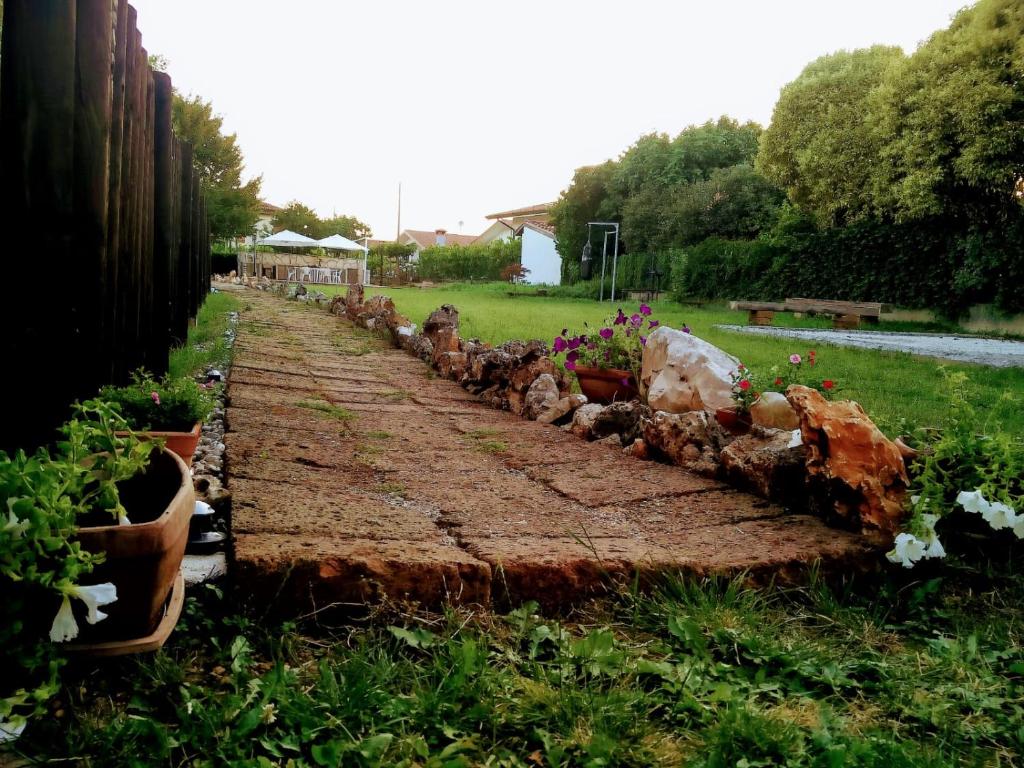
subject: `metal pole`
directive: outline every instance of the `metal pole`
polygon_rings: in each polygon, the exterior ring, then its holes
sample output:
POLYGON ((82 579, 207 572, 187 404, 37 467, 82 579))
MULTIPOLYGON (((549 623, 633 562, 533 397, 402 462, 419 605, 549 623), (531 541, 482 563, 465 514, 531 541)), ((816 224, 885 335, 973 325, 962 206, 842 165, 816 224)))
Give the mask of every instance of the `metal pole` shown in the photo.
POLYGON ((604 235, 602 254, 602 269, 601 276, 600 297, 599 301, 603 302, 604 286, 606 267, 607 236, 607 230, 604 235))
POLYGON ((615 289, 617 265, 617 258, 619 235, 619 225, 615 224, 615 236, 613 258, 612 285, 611 288, 611 301, 615 302, 615 289))

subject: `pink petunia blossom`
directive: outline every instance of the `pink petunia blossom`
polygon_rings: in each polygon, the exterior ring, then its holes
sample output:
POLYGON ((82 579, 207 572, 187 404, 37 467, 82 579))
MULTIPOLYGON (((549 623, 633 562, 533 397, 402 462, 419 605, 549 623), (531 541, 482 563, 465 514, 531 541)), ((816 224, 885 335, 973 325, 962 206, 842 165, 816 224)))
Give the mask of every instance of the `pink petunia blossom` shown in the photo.
POLYGON ((802 357, 798 354, 795 353, 789 356, 789 362, 794 365, 800 365, 802 362, 802 357))
POLYGON ((642 303, 639 308, 640 314, 644 316, 649 316, 652 311, 650 307, 645 303, 642 303))
POLYGON ((614 334, 613 328, 602 328, 599 332, 599 334, 602 338, 607 340, 612 338, 614 334))
POLYGON ((572 361, 567 360, 564 365, 565 369, 573 372, 576 368, 576 363, 572 361))
POLYGON ((630 321, 633 327, 639 328, 643 322, 643 317, 639 314, 635 313, 630 317, 630 321))
POLYGON ((161 404, 160 398, 158 392, 153 391, 149 394, 154 403, 158 406, 161 404))

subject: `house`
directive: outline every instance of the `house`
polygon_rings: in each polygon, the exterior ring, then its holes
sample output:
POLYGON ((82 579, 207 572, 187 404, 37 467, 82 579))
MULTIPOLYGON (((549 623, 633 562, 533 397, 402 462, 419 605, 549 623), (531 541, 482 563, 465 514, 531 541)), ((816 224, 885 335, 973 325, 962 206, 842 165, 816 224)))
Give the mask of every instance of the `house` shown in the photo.
POLYGON ((521 227, 522 248, 521 255, 521 265, 529 271, 524 281, 531 284, 540 284, 559 285, 561 280, 561 259, 555 248, 556 241, 554 227, 550 223, 535 221, 525 221, 521 227))
MULTIPOLYGON (((259 203, 258 218, 254 226, 254 228, 259 238, 265 237, 271 234, 273 230, 271 222, 282 209, 279 207, 262 200, 259 203)), ((253 244, 253 234, 251 233, 244 238, 244 243, 247 248, 251 248, 253 244)))
POLYGON ((490 214, 485 218, 495 221, 476 240, 476 244, 485 244, 497 240, 506 240, 519 235, 523 225, 528 221, 544 224, 549 223, 552 203, 540 204, 517 209, 490 214))
POLYGON ((522 238, 521 265, 529 271, 524 281, 533 284, 559 284, 561 277, 561 259, 555 248, 555 235, 550 213, 553 203, 544 203, 492 214, 485 217, 495 222, 475 241, 481 244, 518 237, 522 238))
POLYGON ((477 242, 478 237, 474 235, 450 234, 444 229, 437 229, 432 232, 406 229, 400 233, 398 242, 402 244, 410 244, 415 245, 415 250, 412 256, 413 261, 417 260, 421 250, 434 246, 453 245, 469 245, 477 242))

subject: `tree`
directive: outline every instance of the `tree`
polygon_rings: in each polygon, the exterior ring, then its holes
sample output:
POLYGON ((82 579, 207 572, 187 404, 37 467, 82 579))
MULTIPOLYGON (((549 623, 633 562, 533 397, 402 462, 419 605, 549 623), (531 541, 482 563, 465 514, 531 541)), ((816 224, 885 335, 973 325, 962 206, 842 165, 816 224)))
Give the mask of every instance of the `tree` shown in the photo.
POLYGON ((870 214, 877 207, 872 198, 872 176, 888 138, 874 121, 870 107, 874 91, 880 87, 888 73, 903 62, 903 52, 897 47, 876 46, 868 49, 840 52, 822 57, 809 64, 794 81, 784 87, 773 112, 771 124, 762 136, 755 167, 769 179, 786 190, 794 203, 811 213, 824 225, 843 224, 870 214))
POLYGON ((318 240, 331 235, 339 234, 352 240, 357 240, 372 235, 370 227, 353 216, 333 216, 327 219, 321 219, 312 208, 298 201, 294 200, 277 213, 271 223, 275 231, 286 229, 318 240))
POLYGON ((608 187, 616 165, 611 160, 601 165, 578 168, 569 187, 563 191, 551 210, 551 218, 556 230, 556 248, 562 259, 562 281, 572 282, 578 279, 580 262, 583 246, 587 242, 588 232, 587 223, 593 221, 614 221, 618 216, 608 201, 608 187))
POLYGON ((320 233, 320 220, 314 210, 298 201, 291 201, 275 215, 271 222, 272 227, 275 231, 287 230, 316 239, 323 237, 320 233))
POLYGON ((1024 171, 1024 7, 1020 0, 983 0, 958 14, 948 29, 937 32, 889 77, 876 96, 872 115, 889 140, 877 165, 874 188, 882 206, 905 220, 935 214, 969 216, 976 222, 994 226, 1008 215, 1015 217, 1020 213, 1018 190, 1024 171))
POLYGON ((207 213, 212 236, 217 239, 244 235, 250 232, 258 218, 259 195, 262 178, 256 177, 243 184, 241 180, 243 165, 241 149, 237 145, 237 134, 223 134, 223 119, 213 113, 212 105, 197 96, 183 97, 175 92, 172 111, 175 133, 193 146, 195 166, 200 177, 206 197, 207 213))

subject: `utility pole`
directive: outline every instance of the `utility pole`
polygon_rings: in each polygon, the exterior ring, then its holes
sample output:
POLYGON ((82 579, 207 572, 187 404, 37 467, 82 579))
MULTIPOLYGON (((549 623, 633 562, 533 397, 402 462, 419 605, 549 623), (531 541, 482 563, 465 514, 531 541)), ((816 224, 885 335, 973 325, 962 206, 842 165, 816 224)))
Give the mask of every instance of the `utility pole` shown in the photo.
POLYGON ((397 219, 396 237, 395 240, 396 244, 400 240, 401 226, 401 182, 399 182, 398 187, 398 196, 397 219))

